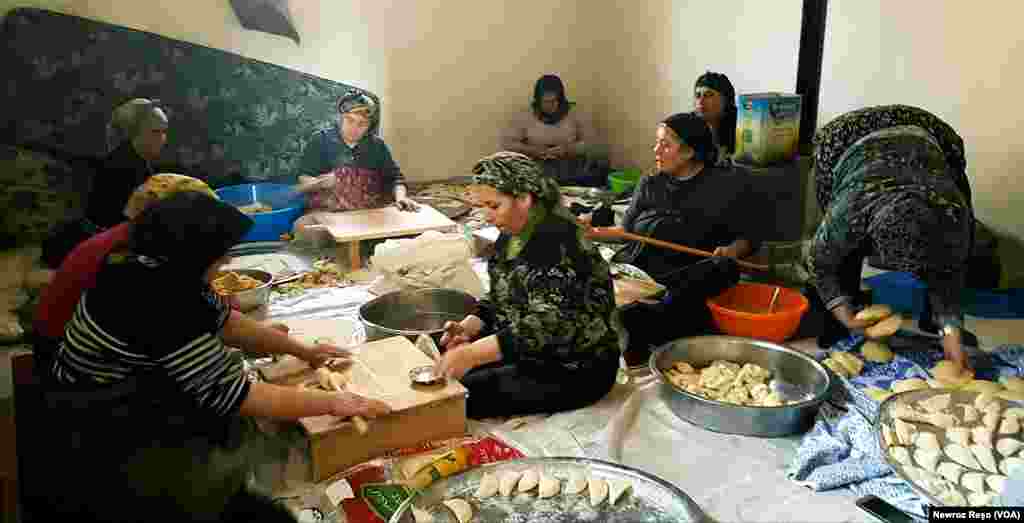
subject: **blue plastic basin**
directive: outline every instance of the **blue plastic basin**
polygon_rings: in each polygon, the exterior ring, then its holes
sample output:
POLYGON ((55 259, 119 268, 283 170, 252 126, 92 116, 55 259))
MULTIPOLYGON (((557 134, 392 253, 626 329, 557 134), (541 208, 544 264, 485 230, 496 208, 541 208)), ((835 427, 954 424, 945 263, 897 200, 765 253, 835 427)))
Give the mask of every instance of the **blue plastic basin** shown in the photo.
POLYGON ((223 201, 239 207, 259 202, 269 205, 275 209, 270 212, 249 215, 256 222, 248 234, 242 238, 241 242, 272 241, 279 241, 281 234, 290 233, 294 222, 303 214, 305 203, 304 199, 301 195, 291 194, 291 185, 268 183, 259 183, 230 186, 216 190, 217 194, 223 201))

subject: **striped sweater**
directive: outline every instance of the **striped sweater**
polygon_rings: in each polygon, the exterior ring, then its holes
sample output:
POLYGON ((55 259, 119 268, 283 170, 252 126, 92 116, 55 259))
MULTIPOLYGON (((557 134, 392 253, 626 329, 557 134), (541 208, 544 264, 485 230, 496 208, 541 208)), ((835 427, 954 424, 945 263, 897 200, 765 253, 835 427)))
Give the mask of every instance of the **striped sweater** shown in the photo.
MULTIPOLYGON (((93 300, 93 291, 88 291, 80 300, 73 318, 68 324, 52 370, 58 383, 79 386, 93 384, 100 386, 114 384, 133 376, 154 371, 170 377, 182 393, 191 396, 196 407, 211 414, 223 416, 235 413, 248 393, 249 385, 239 358, 233 358, 222 343, 218 333, 231 311, 221 305, 210 310, 216 317, 217 330, 204 329, 190 333, 185 329, 165 323, 164 329, 154 330, 152 325, 140 325, 137 317, 129 312, 112 310, 102 299, 93 300), (140 331, 152 333, 143 340, 137 335, 140 331)), ((125 309, 131 309, 131 304, 124 304, 125 309)))

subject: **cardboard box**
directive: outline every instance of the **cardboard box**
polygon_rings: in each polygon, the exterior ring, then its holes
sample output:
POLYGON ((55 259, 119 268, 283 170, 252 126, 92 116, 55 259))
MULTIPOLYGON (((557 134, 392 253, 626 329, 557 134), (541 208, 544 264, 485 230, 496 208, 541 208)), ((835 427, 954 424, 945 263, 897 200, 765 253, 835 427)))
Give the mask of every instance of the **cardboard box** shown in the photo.
MULTIPOLYGON (((466 432, 466 390, 459 382, 452 380, 435 387, 412 387, 407 373, 414 367, 431 364, 431 360, 402 335, 364 344, 358 347, 357 361, 343 372, 348 376, 348 391, 387 402, 394 411, 389 415, 369 420, 369 432, 360 436, 350 421, 327 415, 300 419, 299 424, 310 440, 313 481, 322 481, 348 468, 397 449, 409 447, 428 441, 463 436, 466 432)), ((289 357, 270 368, 262 370, 268 381, 283 385, 297 385, 315 382, 315 372, 302 362, 289 357)), ((297 320, 304 335, 322 337, 340 336, 330 327, 336 320, 297 320)))
POLYGON ((798 153, 802 98, 801 95, 796 95, 777 93, 740 94, 738 104, 736 148, 734 159, 738 163, 756 166, 766 166, 778 163, 792 161, 798 153))

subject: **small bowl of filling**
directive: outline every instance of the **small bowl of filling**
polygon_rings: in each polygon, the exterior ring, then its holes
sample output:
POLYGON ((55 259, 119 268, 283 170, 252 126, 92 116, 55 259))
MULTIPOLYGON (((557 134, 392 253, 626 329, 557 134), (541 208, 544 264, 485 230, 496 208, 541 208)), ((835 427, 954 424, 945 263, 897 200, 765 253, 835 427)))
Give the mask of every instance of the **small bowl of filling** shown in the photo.
POLYGON ((268 304, 273 276, 270 272, 254 269, 235 269, 218 272, 210 283, 216 293, 226 298, 232 307, 242 312, 248 312, 268 304))

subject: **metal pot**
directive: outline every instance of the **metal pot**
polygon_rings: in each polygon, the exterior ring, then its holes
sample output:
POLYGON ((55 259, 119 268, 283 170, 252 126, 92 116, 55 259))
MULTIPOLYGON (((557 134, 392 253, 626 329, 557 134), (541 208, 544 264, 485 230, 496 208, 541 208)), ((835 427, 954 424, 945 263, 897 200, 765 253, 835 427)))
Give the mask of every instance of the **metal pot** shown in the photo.
POLYGON ((228 301, 238 308, 241 312, 249 312, 267 304, 269 300, 273 278, 272 274, 266 271, 255 269, 231 269, 231 272, 248 276, 263 282, 260 286, 251 289, 229 294, 227 297, 228 301))
POLYGON ((460 290, 438 289, 403 290, 384 294, 362 305, 359 310, 359 317, 366 327, 367 341, 399 335, 404 335, 414 343, 420 334, 427 334, 439 345, 445 322, 450 321, 458 322, 476 311, 477 301, 475 297, 460 290))
POLYGON ((681 419, 715 432, 766 437, 778 437, 804 432, 811 427, 820 405, 828 397, 831 381, 827 370, 814 359, 798 351, 771 342, 730 336, 700 336, 680 339, 659 348, 650 358, 649 365, 652 372, 661 382, 661 396, 675 415, 681 419), (805 398, 797 403, 776 407, 758 407, 737 405, 707 399, 678 388, 665 377, 664 371, 678 361, 684 361, 696 367, 706 367, 716 360, 725 360, 741 364, 754 363, 772 372, 773 377, 785 386, 805 398))

